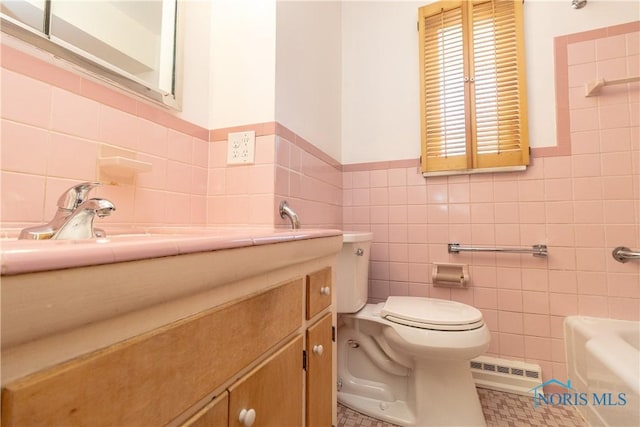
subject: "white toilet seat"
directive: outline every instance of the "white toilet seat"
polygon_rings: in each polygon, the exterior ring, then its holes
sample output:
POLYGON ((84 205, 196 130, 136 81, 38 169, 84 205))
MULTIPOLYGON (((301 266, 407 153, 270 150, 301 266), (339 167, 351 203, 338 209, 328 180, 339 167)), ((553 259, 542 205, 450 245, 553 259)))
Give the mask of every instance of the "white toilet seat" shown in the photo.
POLYGON ((380 312, 380 316, 394 323, 417 328, 439 331, 467 331, 480 328, 484 325, 482 313, 478 310, 468 305, 454 301, 427 298, 394 296, 389 296, 380 312))

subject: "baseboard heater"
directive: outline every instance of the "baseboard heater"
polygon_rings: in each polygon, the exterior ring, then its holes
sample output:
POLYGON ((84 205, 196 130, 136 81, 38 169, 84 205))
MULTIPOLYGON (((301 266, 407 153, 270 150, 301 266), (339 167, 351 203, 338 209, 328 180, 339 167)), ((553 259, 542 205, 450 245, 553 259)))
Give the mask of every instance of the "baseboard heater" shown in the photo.
MULTIPOLYGON (((481 356, 471 360, 470 364, 472 375, 477 386, 483 388, 529 396, 533 395, 532 389, 542 384, 542 373, 539 365, 505 359, 481 356)), ((541 389, 536 391, 540 393, 541 389)))

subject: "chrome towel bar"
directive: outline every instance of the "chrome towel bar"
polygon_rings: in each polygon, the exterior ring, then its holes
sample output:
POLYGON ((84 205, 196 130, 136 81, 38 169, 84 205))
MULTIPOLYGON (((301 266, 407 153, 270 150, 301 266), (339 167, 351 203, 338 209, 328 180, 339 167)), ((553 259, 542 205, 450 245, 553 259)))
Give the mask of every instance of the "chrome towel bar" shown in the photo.
POLYGON ((517 253, 530 253, 534 256, 541 257, 546 257, 548 254, 546 245, 537 244, 532 246, 531 248, 505 248, 483 247, 462 247, 457 243, 448 243, 448 253, 457 253, 465 251, 474 252, 494 252, 517 253))
POLYGON ((640 260, 640 251, 634 251, 627 247, 619 246, 612 251, 612 255, 615 260, 622 263, 626 263, 630 260, 635 259, 640 260))

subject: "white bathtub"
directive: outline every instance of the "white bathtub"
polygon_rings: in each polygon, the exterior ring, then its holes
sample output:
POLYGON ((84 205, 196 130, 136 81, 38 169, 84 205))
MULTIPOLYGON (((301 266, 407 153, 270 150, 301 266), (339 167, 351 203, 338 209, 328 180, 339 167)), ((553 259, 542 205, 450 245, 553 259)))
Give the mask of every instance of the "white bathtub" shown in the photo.
POLYGON ((587 404, 576 406, 583 417, 593 426, 640 426, 640 322, 578 316, 568 316, 564 322, 565 339, 568 369, 568 378, 577 393, 585 393, 587 404))

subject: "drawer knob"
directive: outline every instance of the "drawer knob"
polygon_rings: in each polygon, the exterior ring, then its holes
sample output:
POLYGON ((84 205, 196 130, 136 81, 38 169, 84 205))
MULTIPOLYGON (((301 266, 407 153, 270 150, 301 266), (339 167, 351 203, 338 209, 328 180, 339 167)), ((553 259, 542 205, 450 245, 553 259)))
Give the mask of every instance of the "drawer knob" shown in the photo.
POLYGON ((242 409, 239 415, 238 419, 241 424, 247 427, 251 427, 254 423, 256 418, 256 413, 254 409, 242 409))
POLYGON ((363 256, 364 254, 364 250, 362 248, 358 248, 355 253, 358 256, 363 256))
POLYGON ((324 350, 322 345, 314 345, 312 350, 314 354, 320 356, 322 355, 324 350))
POLYGON ((320 288, 320 294, 326 296, 330 295, 330 288, 329 286, 325 286, 320 288))

